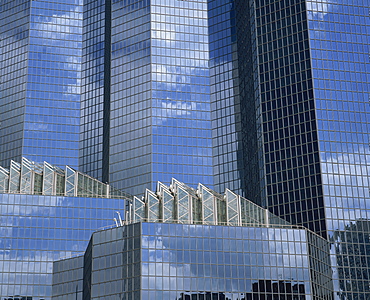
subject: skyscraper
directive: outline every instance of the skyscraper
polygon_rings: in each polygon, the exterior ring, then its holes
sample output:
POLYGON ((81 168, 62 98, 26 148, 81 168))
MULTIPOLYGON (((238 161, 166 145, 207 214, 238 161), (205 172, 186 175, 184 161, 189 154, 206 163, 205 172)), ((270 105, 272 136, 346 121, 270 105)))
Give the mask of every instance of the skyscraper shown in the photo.
MULTIPOLYGON (((221 193, 228 187, 294 224, 303 225, 331 241, 332 264, 337 299, 364 298, 370 291, 368 260, 369 237, 369 90, 369 18, 367 1, 321 0, 257 0, 141 1, 84 1, 83 46, 82 115, 80 165, 85 172, 138 195, 159 180, 168 183, 172 175, 191 185, 200 182, 212 186, 212 155, 215 190, 221 193)), ((37 1, 30 2, 6 1, 1 7, 1 63, 6 75, 2 77, 0 152, 6 161, 15 156, 27 155, 36 160, 43 160, 46 154, 53 157, 76 157, 77 126, 73 125, 77 119, 79 59, 80 19, 80 4, 37 1), (44 75, 58 68, 58 75, 44 75), (58 52, 56 56, 45 55, 58 52)), ((49 159, 55 164, 76 164, 66 161, 49 159)))
POLYGON ((230 79, 237 93, 227 101, 216 97, 213 101, 226 112, 233 109, 240 112, 238 118, 219 113, 220 127, 215 137, 228 145, 237 143, 232 156, 221 150, 223 160, 216 160, 216 190, 223 189, 225 183, 237 173, 244 196, 268 208, 276 214, 295 224, 302 224, 330 240, 336 295, 337 299, 365 299, 369 294, 369 271, 365 249, 369 249, 367 224, 370 216, 369 193, 369 88, 368 84, 370 71, 369 58, 369 32, 370 24, 367 1, 261 1, 235 1, 226 2, 222 1, 210 1, 210 25, 217 29, 210 32, 212 68, 222 75, 221 67, 228 65, 229 74, 238 74, 234 77, 221 76, 212 83, 217 94, 217 85, 229 86, 230 79), (241 138, 228 141, 226 135, 229 126, 237 128, 241 138), (231 28, 227 31, 225 26, 217 27, 221 19, 231 28), (241 153, 241 158, 237 165, 233 162, 241 153), (354 260, 354 252, 362 254, 354 260))
POLYGON ((189 184, 196 185, 199 181, 212 186, 212 169, 209 74, 208 61, 208 38, 207 1, 125 1, 107 2, 86 1, 85 6, 84 56, 82 89, 83 91, 81 145, 80 165, 83 171, 134 194, 142 193, 145 187, 154 189, 156 180, 167 182, 174 176, 189 184))
POLYGON ((1 2, 0 11, 0 68, 1 72, 0 91, 0 164, 9 165, 11 159, 20 161, 22 156, 35 161, 48 161, 53 164, 61 166, 67 164, 76 168, 78 164, 78 152, 80 101, 80 89, 82 26, 82 6, 79 0, 63 1, 20 1, 6 0, 1 2))

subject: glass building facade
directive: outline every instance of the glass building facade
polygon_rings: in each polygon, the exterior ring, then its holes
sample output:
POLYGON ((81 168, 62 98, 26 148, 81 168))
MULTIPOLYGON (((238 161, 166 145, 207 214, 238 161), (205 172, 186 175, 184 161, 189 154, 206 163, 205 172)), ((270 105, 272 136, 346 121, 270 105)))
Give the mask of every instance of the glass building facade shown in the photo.
POLYGON ((221 226, 151 223, 136 223, 112 229, 96 232, 93 236, 83 258, 84 267, 72 262, 75 258, 55 262, 53 276, 53 299, 92 299, 155 299, 162 300, 193 299, 231 300, 263 299, 332 299, 331 271, 329 262, 328 241, 304 229, 221 226), (82 279, 84 289, 80 289, 82 279))
MULTIPOLYGON (((239 172, 242 195, 267 208, 275 214, 294 224, 302 224, 331 241, 331 254, 336 299, 365 299, 369 296, 370 276, 367 262, 369 210, 369 135, 369 28, 370 24, 367 1, 279 1, 271 0, 242 1, 234 0, 225 6, 231 9, 235 6, 235 24, 230 17, 230 26, 235 28, 235 36, 232 30, 225 37, 236 37, 236 52, 229 46, 224 56, 232 55, 238 70, 238 81, 233 80, 239 93, 233 101, 240 104, 240 114, 235 120, 228 118, 236 125, 240 117, 242 136, 241 140, 244 172, 240 172, 238 165, 220 170, 215 188, 219 192, 234 172, 239 172)), ((210 20, 216 20, 211 25, 222 24, 228 10, 222 9, 223 1, 211 1, 210 20)), ((209 54, 213 58, 226 49, 222 43, 215 43, 209 54)), ((219 77, 213 84, 218 94, 227 83, 227 78, 219 77)), ((216 41, 221 38, 222 30, 210 32, 210 41, 216 41)), ((226 162, 231 166, 232 155, 225 155, 226 162)), ((219 145, 222 134, 222 130, 216 133, 219 145)), ((234 150, 234 157, 241 153, 234 150)), ((227 114, 220 117, 228 120, 227 114)), ((222 127, 227 130, 228 122, 222 127)))
POLYGON ((82 170, 110 182, 118 188, 123 188, 132 194, 140 194, 147 188, 154 188, 157 180, 169 182, 172 176, 195 186, 199 182, 209 185, 213 185, 212 174, 210 95, 207 5, 206 1, 159 1, 115 1, 102 3, 94 1, 86 3, 84 11, 88 26, 84 32, 84 50, 88 53, 84 65, 83 97, 82 124, 82 143, 80 159, 82 170), (100 16, 105 16, 105 21, 94 22, 100 16))
POLYGON ((82 6, 79 0, 67 1, 39 1, 3 1, 0 10, 0 21, 2 25, 0 31, 0 61, 2 73, 2 79, 0 85, 0 164, 8 165, 11 159, 20 160, 22 156, 41 162, 45 160, 60 166, 67 164, 75 168, 78 166, 78 151, 80 103, 81 52, 82 42, 82 6))
POLYGON ((337 293, 339 299, 366 299, 370 293, 370 271, 368 263, 370 246, 368 237, 370 217, 369 186, 370 164, 369 135, 370 124, 369 89, 370 71, 369 58, 370 20, 367 1, 330 1, 323 3, 307 1, 308 28, 310 39, 313 81, 317 123, 324 203, 328 237, 332 242, 332 259, 335 263, 334 273, 337 293))
POLYGON ((21 164, 12 161, 10 169, 0 168, 0 220, 1 224, 0 235, 0 299, 51 300, 52 267, 53 261, 72 255, 79 254, 85 250, 92 232, 98 229, 112 224, 117 211, 125 211, 126 200, 131 196, 120 193, 109 186, 98 181, 69 167, 64 170, 46 163, 39 165, 23 159, 21 164))
POLYGON ((81 89, 81 121, 80 142, 79 165, 80 169, 92 176, 105 182, 109 181, 108 165, 109 159, 109 115, 110 93, 110 30, 110 1, 95 1, 84 1, 83 12, 82 72, 81 89))
MULTIPOLYGON (((190 221, 197 225, 206 216, 207 225, 225 225, 229 220, 228 213, 234 216, 233 225, 244 223, 234 207, 221 200, 226 187, 260 205, 292 224, 302 225, 329 240, 336 299, 365 299, 370 292, 369 221, 369 26, 368 3, 364 0, 353 1, 335 0, 217 0, 171 1, 167 0, 39 1, 3 0, 0 7, 0 67, 2 74, 0 84, 0 164, 11 166, 9 170, 0 168, 0 193, 28 193, 37 196, 89 197, 96 180, 81 175, 85 189, 78 190, 67 180, 81 176, 75 170, 78 164, 84 172, 136 195, 142 195, 146 188, 154 189, 156 181, 170 182, 172 175, 194 187, 199 182, 216 189, 213 193, 200 184, 198 191, 209 195, 209 204, 200 207, 196 191, 172 180, 174 190, 159 183, 158 195, 149 191, 144 193, 145 202, 135 197, 130 212, 140 221, 165 220, 190 221), (67 164, 73 168, 64 171, 47 164, 37 165, 26 160, 17 165, 22 156, 38 161, 50 161, 54 166, 67 164), (174 210, 174 191, 180 200, 174 210)), ((290 283, 271 282, 270 287, 288 288, 290 283)), ((96 184, 99 197, 107 195, 103 184, 96 184)), ((183 299, 196 297, 196 293, 177 297, 183 299)), ((232 199, 232 193, 227 190, 225 198, 232 199)), ((263 292, 263 288, 256 284, 258 291, 263 292)))
POLYGON ((131 202, 127 220, 120 226, 94 233, 86 250, 84 256, 54 262, 52 299, 120 299, 131 300, 150 299, 167 300, 188 299, 236 300, 259 299, 332 299, 333 291, 330 262, 329 241, 303 227, 293 226, 250 201, 227 190, 225 195, 220 195, 200 184, 196 190, 174 179, 169 187, 158 182, 156 194, 147 190, 143 201, 135 197, 131 202))
MULTIPOLYGON (((244 172, 242 142, 243 137, 240 114, 241 112, 239 82, 239 74, 237 48, 235 3, 232 1, 208 0, 209 37, 210 59, 209 58, 210 70, 211 94, 211 109, 213 144, 213 169, 215 190, 222 192, 228 188, 239 194, 244 195, 244 191, 241 179, 245 177, 244 172)), ((248 175, 253 178, 253 173, 248 175)))

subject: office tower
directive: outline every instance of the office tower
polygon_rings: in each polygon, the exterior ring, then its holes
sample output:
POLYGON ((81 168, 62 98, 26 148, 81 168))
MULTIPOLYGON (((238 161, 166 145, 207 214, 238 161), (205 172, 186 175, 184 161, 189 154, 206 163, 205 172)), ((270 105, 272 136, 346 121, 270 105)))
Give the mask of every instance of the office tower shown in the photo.
POLYGON ((200 184, 197 190, 188 187, 180 182, 173 180, 169 188, 159 183, 156 194, 148 190, 144 200, 146 209, 133 208, 131 218, 125 225, 97 232, 93 234, 84 256, 54 262, 53 279, 53 299, 149 299, 173 300, 198 299, 226 300, 273 299, 332 299, 332 286, 328 241, 303 227, 293 226, 248 200, 228 191, 224 195, 220 195, 200 184), (178 219, 176 208, 184 204, 186 199, 188 206, 184 211, 191 215, 192 209, 196 209, 199 214, 191 220, 178 219), (172 200, 166 197, 169 191, 173 192, 172 200), (163 218, 165 211, 169 212, 167 220, 163 218))
POLYGON ((80 163, 81 170, 132 194, 142 193, 147 188, 154 188, 157 181, 169 182, 172 176, 194 186, 199 182, 212 186, 212 169, 209 74, 208 61, 208 39, 207 0, 197 1, 127 1, 106 2, 86 1, 84 12, 84 54, 82 88, 82 121, 80 163))
MULTIPOLYGON (((222 192, 227 188, 244 196, 245 190, 245 186, 242 181, 246 178, 254 178, 256 174, 244 172, 245 167, 243 163, 246 149, 242 149, 242 139, 248 132, 242 132, 241 110, 245 105, 245 103, 240 103, 239 88, 239 72, 243 71, 238 68, 238 56, 236 38, 236 23, 235 6, 234 1, 208 0, 209 44, 209 57, 211 89, 211 100, 213 148, 213 168, 215 191, 222 192)), ((254 186, 254 188, 259 187, 258 182, 254 186)))
POLYGON ((9 299, 51 300, 51 281, 53 261, 68 256, 72 256, 85 250, 91 234, 97 229, 114 223, 113 218, 119 219, 115 211, 124 211, 128 195, 115 190, 110 186, 100 182, 67 166, 64 170, 47 163, 37 164, 23 158, 21 163, 11 161, 10 169, 0 168, 0 220, 1 224, 0 235, 0 300, 9 299))
MULTIPOLYGON (((207 185, 210 180, 210 130, 212 130, 215 180, 215 190, 222 193, 227 187, 263 206, 292 223, 306 226, 331 241, 332 264, 336 295, 340 299, 365 298, 369 292, 368 159, 368 76, 369 72, 368 39, 368 6, 366 1, 251 0, 247 1, 163 1, 84 2, 84 45, 82 116, 80 164, 85 172, 138 195, 157 180, 168 182, 171 175, 193 185, 199 181, 207 185)), ((1 82, 1 131, 0 152, 8 162, 14 155, 35 155, 38 150, 48 152, 62 136, 56 133, 67 111, 53 108, 68 104, 68 113, 73 115, 76 94, 72 92, 78 83, 79 44, 71 53, 69 45, 80 38, 79 4, 10 1, 1 6, 1 70, 6 70, 1 82), (57 68, 60 75, 45 76, 57 68), (48 57, 48 51, 61 53, 48 57), (64 89, 67 79, 75 78, 64 89)), ((66 141, 75 150, 77 126, 61 128, 70 131, 56 146, 61 150, 66 141)), ((73 122, 77 118, 70 117, 67 122, 73 122)), ((44 160, 39 155, 33 160, 44 160)))
MULTIPOLYGON (((369 26, 368 1, 237 1, 230 3, 220 1, 210 1, 210 21, 215 20, 209 25, 217 26, 218 20, 227 20, 229 11, 230 17, 228 23, 231 28, 227 33, 227 49, 217 42, 220 33, 226 31, 210 32, 210 41, 215 44, 210 53, 211 58, 216 57, 213 53, 223 49, 229 65, 236 61, 239 81, 233 81, 239 94, 233 98, 235 109, 240 105, 241 140, 243 172, 236 168, 220 170, 215 188, 219 190, 233 171, 239 172, 244 196, 268 208, 272 212, 295 224, 302 224, 331 241, 331 249, 336 299, 366 299, 370 292, 368 257, 370 204, 369 200, 369 73, 369 26)), ((226 161, 217 162, 231 165, 233 157, 225 155, 226 161)), ((225 77, 220 77, 216 84, 226 83, 225 77)), ((222 98, 214 100, 222 107, 222 98)), ((219 62, 215 61, 213 68, 217 70, 219 62)))
POLYGON ((0 91, 0 165, 9 165, 11 158, 20 161, 22 156, 32 160, 41 162, 46 160, 53 164, 61 166, 67 164, 75 168, 78 166, 78 144, 80 105, 81 44, 82 40, 81 30, 82 25, 81 14, 82 6, 79 0, 63 1, 20 1, 6 0, 1 2, 0 9, 0 68, 1 72, 0 91))

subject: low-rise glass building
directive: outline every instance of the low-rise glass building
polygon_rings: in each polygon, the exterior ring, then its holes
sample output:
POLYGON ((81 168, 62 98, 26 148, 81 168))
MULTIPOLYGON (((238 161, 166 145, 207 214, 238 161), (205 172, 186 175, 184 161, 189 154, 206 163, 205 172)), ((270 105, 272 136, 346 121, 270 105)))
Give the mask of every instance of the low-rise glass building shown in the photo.
POLYGON ((159 182, 156 194, 147 190, 143 201, 135 198, 128 220, 121 226, 100 231, 94 233, 83 257, 61 260, 54 263, 53 280, 53 299, 124 299, 129 300, 152 299, 170 300, 201 299, 224 300, 271 299, 333 299, 328 241, 304 228, 291 225, 249 201, 228 191, 224 195, 220 195, 199 184, 197 191, 173 179, 169 188, 159 182), (193 218, 180 220, 180 216, 187 212, 183 207, 188 207, 193 218), (235 214, 230 213, 236 207, 235 214))
POLYGON ((94 179, 67 166, 64 171, 47 163, 37 164, 23 158, 21 163, 12 161, 9 169, 0 167, 0 272, 0 299, 39 300, 51 300, 52 265, 54 260, 73 255, 80 254, 85 250, 92 232, 104 226, 110 225, 117 216, 116 211, 124 211, 126 200, 130 196, 114 189, 110 186, 94 179))

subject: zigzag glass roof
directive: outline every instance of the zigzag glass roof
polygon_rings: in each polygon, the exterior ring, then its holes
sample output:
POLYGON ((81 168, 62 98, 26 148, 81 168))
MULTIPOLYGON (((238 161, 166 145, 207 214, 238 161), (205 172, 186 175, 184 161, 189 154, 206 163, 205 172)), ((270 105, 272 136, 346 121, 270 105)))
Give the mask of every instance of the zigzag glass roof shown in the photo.
POLYGON ((269 211, 238 195, 227 189, 223 195, 219 194, 203 185, 199 184, 197 189, 194 189, 172 178, 171 186, 167 186, 158 181, 156 193, 146 189, 145 196, 141 199, 134 197, 128 213, 127 223, 142 221, 145 222, 154 222, 215 225, 244 226, 262 226, 291 225, 291 224, 269 212, 269 211))
POLYGON ((66 166, 64 170, 45 162, 41 164, 33 162, 23 157, 22 162, 18 163, 12 160, 9 169, 0 167, 0 193, 32 194, 41 195, 69 196, 76 197, 122 198, 127 199, 132 199, 132 196, 114 188, 108 184, 103 183, 95 179, 68 166, 66 166))

